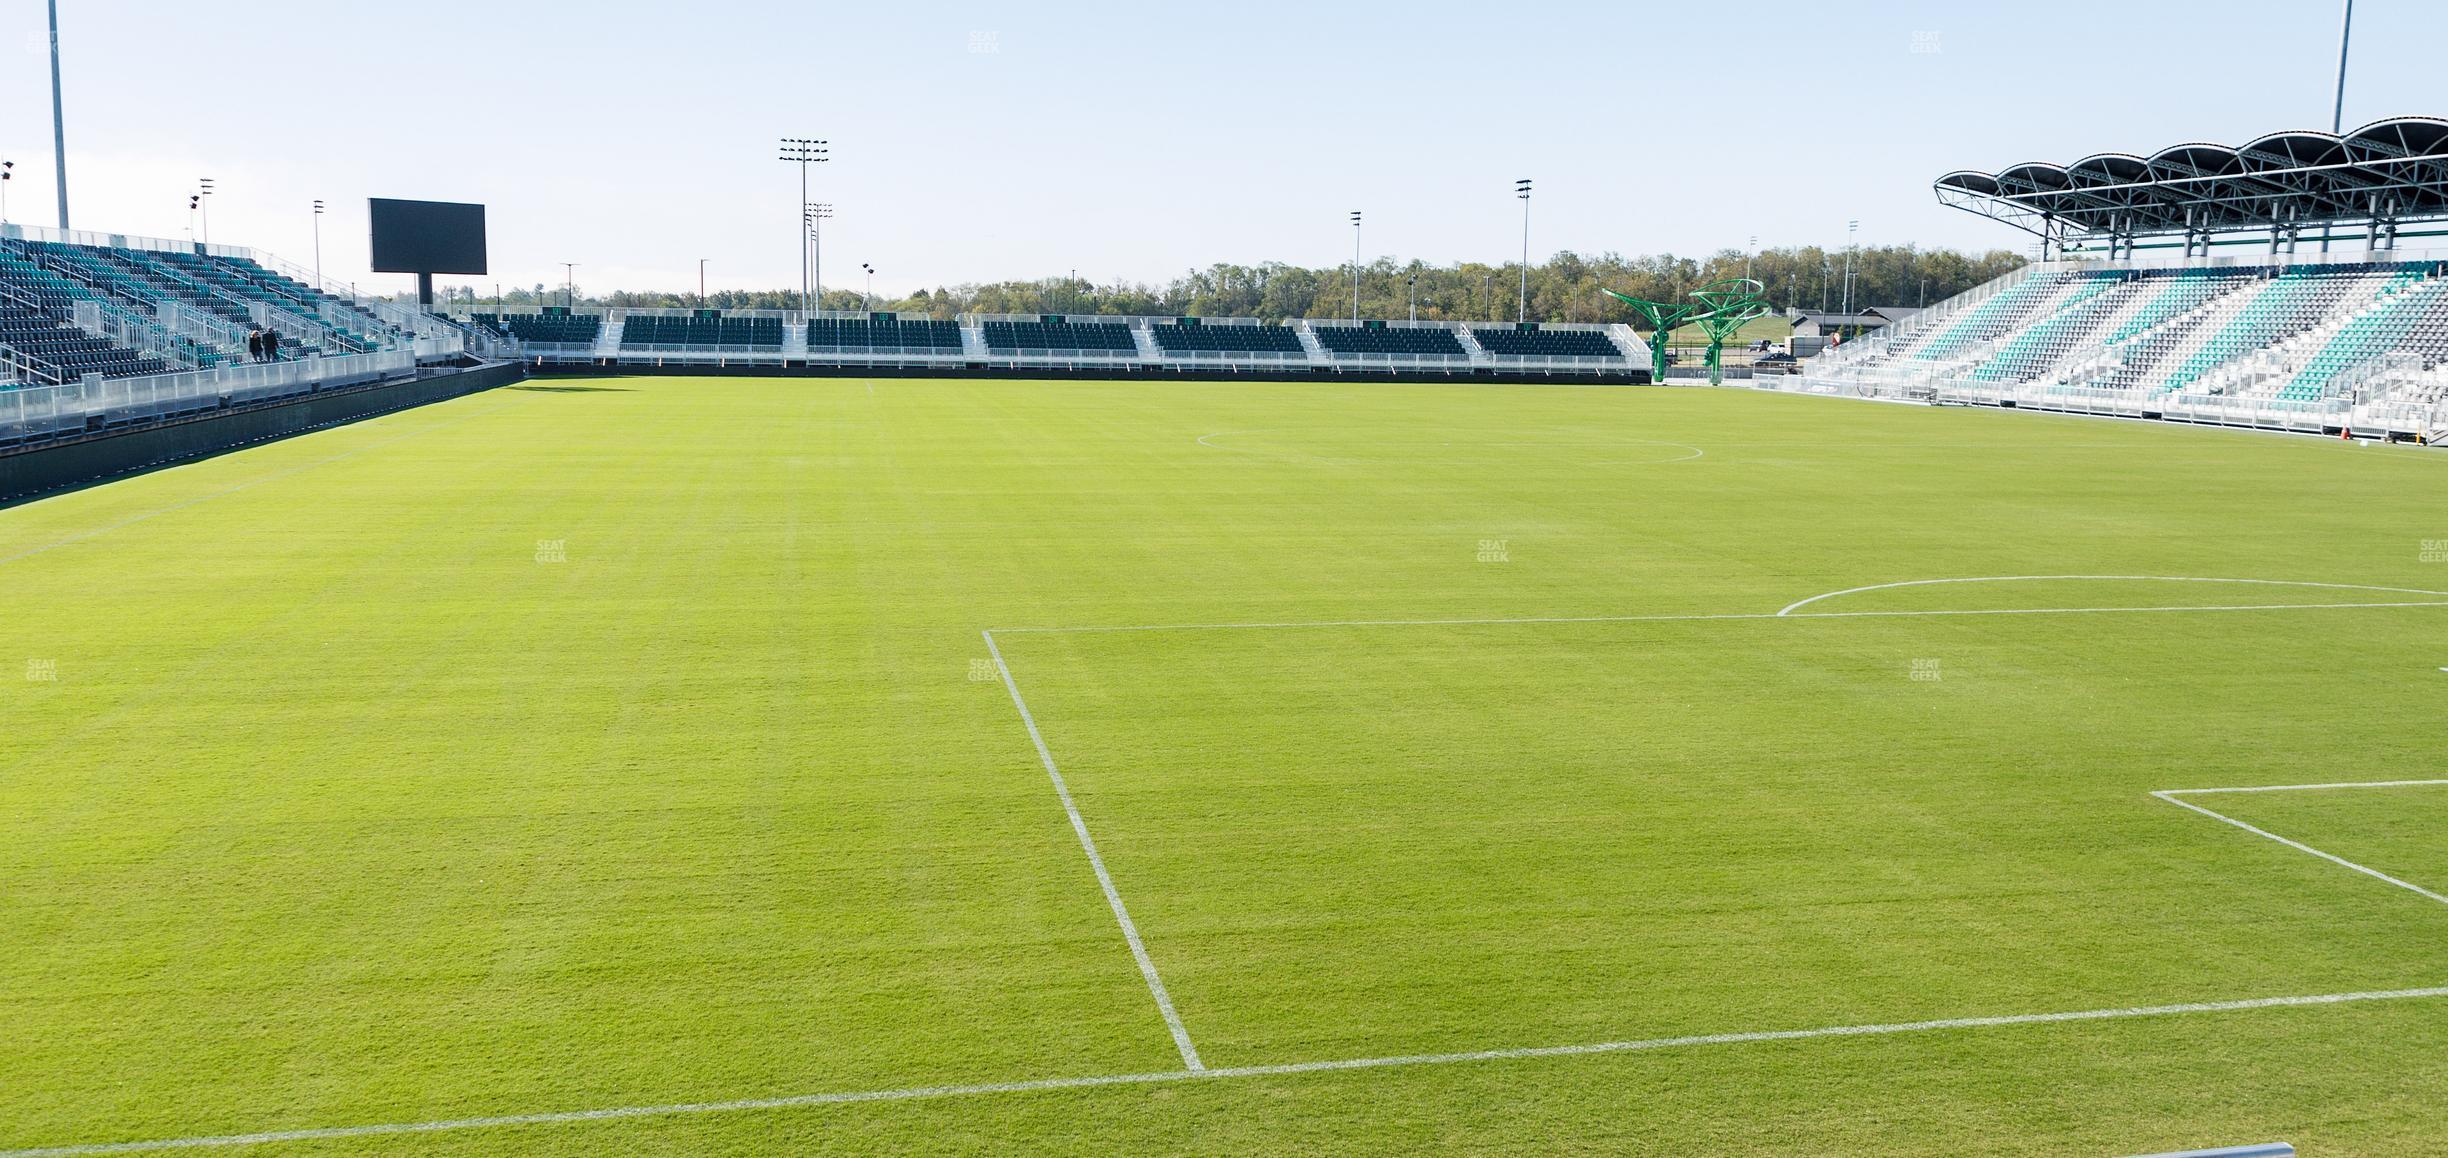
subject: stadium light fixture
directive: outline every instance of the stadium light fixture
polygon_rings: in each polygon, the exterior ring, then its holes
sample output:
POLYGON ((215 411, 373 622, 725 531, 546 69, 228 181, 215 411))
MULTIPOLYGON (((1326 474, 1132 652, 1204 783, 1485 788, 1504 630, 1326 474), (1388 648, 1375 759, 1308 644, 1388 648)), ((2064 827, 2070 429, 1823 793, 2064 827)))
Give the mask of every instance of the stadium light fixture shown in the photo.
POLYGON ((199 181, 199 191, 194 198, 201 227, 200 241, 209 246, 209 206, 208 199, 214 192, 214 180, 208 177, 201 177, 199 181))
POLYGON ((1846 260, 1842 282, 1842 314, 1849 316, 1852 311, 1852 295, 1854 276, 1854 261, 1855 243, 1854 238, 1859 226, 1858 220, 1848 220, 1846 260))
POLYGON ((708 258, 698 258, 700 278, 700 306, 708 304, 706 288, 706 273, 708 258))
POLYGON ((13 179, 13 161, 0 160, 0 224, 5 224, 7 220, 7 211, 6 200, 9 181, 13 179))
MULTIPOLYGON (((808 165, 829 161, 829 142, 821 139, 793 138, 780 138, 780 161, 798 163, 800 171, 800 202, 804 208, 807 203, 808 165)), ((802 301, 802 313, 810 309, 810 296, 809 243, 806 230, 803 225, 798 238, 803 276, 802 301)))
POLYGON ((1746 251, 1745 279, 1750 280, 1753 275, 1753 262, 1757 252, 1759 238, 1754 235, 1749 238, 1748 247, 1746 251))
POLYGON ((565 267, 565 311, 574 310, 574 268, 577 263, 569 262, 561 262, 565 267))
POLYGON ((1526 323, 1526 300, 1527 296, 1530 198, 1532 187, 1532 179, 1518 179, 1516 183, 1517 195, 1523 206, 1523 234, 1521 279, 1517 322, 1526 323))
POLYGON ((870 263, 861 262, 866 275, 866 288, 862 298, 867 310, 872 311, 873 307, 872 286, 872 279, 875 269, 870 263))
POLYGON ((1356 326, 1360 321, 1360 250, 1361 227, 1363 216, 1362 211, 1350 211, 1350 220, 1355 232, 1355 251, 1352 266, 1353 322, 1356 326))
POLYGON ((319 293, 324 288, 320 268, 320 221, 325 212, 325 202, 319 199, 312 200, 312 211, 314 231, 314 249, 316 288, 319 293))
POLYGON ((69 201, 65 159, 64 117, 63 113, 57 0, 50 0, 48 5, 49 27, 49 47, 54 128, 55 160, 59 229, 64 233, 70 229, 69 201))
POLYGON ((1418 306, 1416 287, 1419 275, 1414 271, 1409 274, 1406 279, 1406 284, 1409 295, 1409 319, 1412 323, 1416 323, 1418 306))

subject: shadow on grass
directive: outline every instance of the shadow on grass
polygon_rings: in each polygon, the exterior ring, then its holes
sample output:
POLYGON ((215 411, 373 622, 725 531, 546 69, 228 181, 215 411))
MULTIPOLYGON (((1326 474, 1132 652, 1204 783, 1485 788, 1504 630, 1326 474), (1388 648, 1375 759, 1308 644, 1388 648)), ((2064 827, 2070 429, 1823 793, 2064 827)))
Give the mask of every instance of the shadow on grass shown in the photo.
POLYGON ((559 386, 517 385, 505 388, 511 390, 530 392, 567 393, 612 392, 632 392, 632 388, 591 386, 559 386))

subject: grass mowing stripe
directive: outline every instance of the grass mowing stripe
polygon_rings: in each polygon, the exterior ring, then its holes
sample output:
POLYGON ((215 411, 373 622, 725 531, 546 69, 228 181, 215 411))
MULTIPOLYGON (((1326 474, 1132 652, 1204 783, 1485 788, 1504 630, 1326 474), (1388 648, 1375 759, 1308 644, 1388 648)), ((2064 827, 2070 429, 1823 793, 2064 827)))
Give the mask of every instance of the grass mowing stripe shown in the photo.
POLYGON ((238 1146, 664 1116, 704 1114, 1143 1084, 1233 1079, 1511 1060, 1530 1060, 1714 1046, 2112 1020, 2448 997, 2448 987, 2417 988, 2169 1004, 2165 1005, 1716 1034, 1545 1047, 1526 1047, 1294 1063, 815 1094, 770 1098, 565 1111, 113 1143, 99 1143, 0 1151, 0 1158, 51 1158, 238 1146))
POLYGON ((309 470, 439 430, 451 427, 510 408, 518 403, 514 401, 478 412, 428 425, 329 457, 311 461, 125 518, 115 522, 0 558, 0 566, 104 535, 116 530, 264 484, 287 478, 309 470))
POLYGON ((1165 1021, 1187 1069, 1196 1072, 1205 1068, 1106 866, 1008 666, 993 639, 991 630, 980 633, 1053 785, 1150 992, 1165 1021))

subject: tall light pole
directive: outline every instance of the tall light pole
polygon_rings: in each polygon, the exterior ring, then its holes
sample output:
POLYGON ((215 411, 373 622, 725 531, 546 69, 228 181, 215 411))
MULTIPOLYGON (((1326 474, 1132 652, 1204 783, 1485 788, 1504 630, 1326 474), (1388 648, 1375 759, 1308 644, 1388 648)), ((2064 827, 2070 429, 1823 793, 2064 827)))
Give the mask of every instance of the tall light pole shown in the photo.
POLYGON ((706 284, 706 271, 709 258, 699 258, 698 262, 700 269, 700 307, 708 304, 706 284))
POLYGON ((6 200, 9 181, 13 179, 13 161, 0 160, 0 225, 5 225, 7 220, 6 200))
POLYGON ((1355 248, 1352 270, 1353 322, 1356 326, 1360 321, 1360 268, 1362 211, 1350 211, 1349 218, 1354 229, 1355 248))
POLYGON ((1843 294, 1842 299, 1843 305, 1841 312, 1846 315, 1851 315, 1851 294, 1853 286, 1854 254, 1854 237, 1859 225, 1858 220, 1849 220, 1845 268, 1842 283, 1843 294))
POLYGON ((1753 272, 1753 261, 1756 255, 1758 243, 1758 236, 1754 235, 1749 238, 1749 247, 1746 253, 1745 280, 1751 280, 1753 272))
POLYGON ((2340 48, 2335 106, 2333 112, 2333 133, 2342 133, 2342 117, 2353 6, 2353 0, 2345 0, 2341 27, 2340 48))
POLYGON ((322 292, 323 284, 320 269, 320 221, 325 212, 325 202, 319 199, 312 201, 312 209, 314 232, 314 250, 316 289, 318 293, 322 292))
MULTIPOLYGON (((816 139, 780 138, 780 160, 799 164, 801 183, 799 203, 807 206, 808 165, 829 160, 828 141, 816 139)), ((798 238, 803 276, 802 299, 802 311, 806 312, 811 308, 809 300, 810 286, 808 263, 808 239, 804 223, 798 238)))
POLYGON ((1415 324, 1417 320, 1417 302, 1416 285, 1419 278, 1415 270, 1407 276, 1406 283, 1409 294, 1409 320, 1415 324))
POLYGON ((866 288, 862 298, 867 309, 872 312, 873 307, 872 286, 872 279, 875 269, 870 263, 861 262, 866 275, 866 288))
POLYGON ((199 214, 201 229, 201 242, 209 246, 209 197, 214 193, 214 180, 208 177, 199 178, 199 191, 196 197, 196 204, 199 214))
POLYGON ((50 0, 48 5, 52 100, 54 117, 55 167, 57 189, 59 229, 64 233, 70 229, 69 203, 65 159, 64 117, 62 95, 57 0, 50 0))
POLYGON ((811 264, 814 295, 814 309, 822 311, 821 251, 821 222, 834 216, 834 206, 829 203, 816 203, 809 206, 806 212, 811 246, 811 264))
POLYGON ((565 311, 570 311, 574 309, 574 268, 577 263, 563 262, 565 269, 565 311))
POLYGON ((1531 179, 1519 179, 1516 183, 1517 195, 1523 206, 1523 233, 1521 278, 1517 322, 1526 323, 1526 303, 1527 297, 1530 199, 1532 183, 1531 179))

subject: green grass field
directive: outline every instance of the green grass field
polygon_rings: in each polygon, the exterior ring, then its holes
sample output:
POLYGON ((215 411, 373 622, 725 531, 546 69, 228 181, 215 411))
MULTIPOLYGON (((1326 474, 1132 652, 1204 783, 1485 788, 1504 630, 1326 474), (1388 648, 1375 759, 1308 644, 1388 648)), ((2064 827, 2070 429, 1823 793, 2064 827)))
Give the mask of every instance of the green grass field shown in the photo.
POLYGON ((1701 389, 644 379, 568 380, 496 391, 0 510, 0 1152, 272 1134, 246 1153, 1417 1152, 2114 1155, 2285 1138, 2315 1155, 2436 1154, 2448 1125, 2448 995, 2448 931, 2448 904, 2183 807, 2180 799, 2424 889, 2448 894, 2448 785, 2154 797, 2155 790, 2448 778, 2448 595, 2448 521, 2448 457, 2279 436, 1701 389), (1022 717, 1024 703, 1201 1062, 1192 1074, 1022 717), (2131 576, 1892 586, 1787 606, 1869 585, 2022 576, 2131 576))

